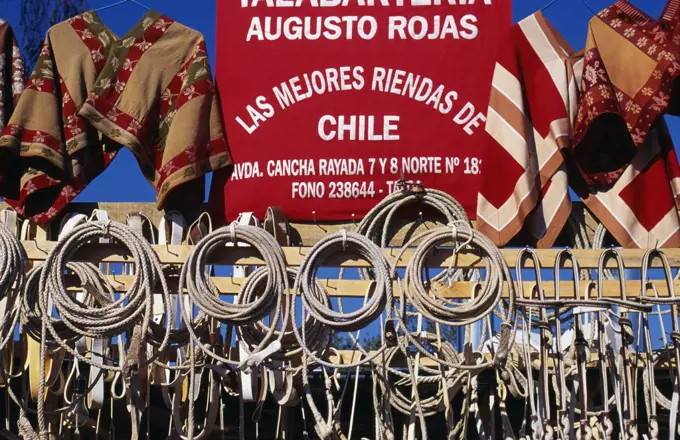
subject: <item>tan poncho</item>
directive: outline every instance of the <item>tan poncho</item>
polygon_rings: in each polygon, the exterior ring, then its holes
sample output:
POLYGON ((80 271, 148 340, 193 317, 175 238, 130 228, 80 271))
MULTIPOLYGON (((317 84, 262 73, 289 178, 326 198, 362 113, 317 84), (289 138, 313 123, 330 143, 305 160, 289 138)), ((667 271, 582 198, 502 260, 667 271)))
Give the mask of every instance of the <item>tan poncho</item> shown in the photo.
POLYGON ((90 11, 55 26, 49 30, 43 50, 21 100, 0 141, 0 148, 12 151, 20 177, 15 179, 15 186, 0 194, 21 213, 39 223, 49 222, 109 165, 122 145, 130 148, 139 162, 142 172, 156 190, 158 209, 162 208, 179 187, 231 162, 202 35, 151 10, 121 39, 108 29, 94 12, 90 11))

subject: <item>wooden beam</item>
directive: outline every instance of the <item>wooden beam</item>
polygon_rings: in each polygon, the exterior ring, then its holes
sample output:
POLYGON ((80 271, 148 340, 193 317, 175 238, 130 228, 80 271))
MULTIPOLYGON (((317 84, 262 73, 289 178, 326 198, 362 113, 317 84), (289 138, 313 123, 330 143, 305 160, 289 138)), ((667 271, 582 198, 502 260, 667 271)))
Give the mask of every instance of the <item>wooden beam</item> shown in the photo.
MULTIPOLYGON (((370 281, 354 280, 319 279, 319 281, 330 297, 342 298, 364 298, 366 292, 370 285, 370 281)), ((448 299, 469 299, 473 288, 476 283, 470 282, 457 282, 448 287, 442 287, 438 295, 448 299)), ((213 277, 212 281, 220 293, 226 295, 236 295, 246 282, 246 278, 213 277)), ((121 275, 109 275, 108 278, 112 285, 119 291, 126 291, 133 282, 133 276, 121 275)), ((603 291, 604 298, 620 298, 621 294, 618 281, 603 281, 603 291)), ((627 298, 636 298, 640 296, 641 288, 641 281, 625 281, 625 291, 627 298)), ((591 299, 597 297, 597 284, 589 281, 580 281, 580 294, 583 299, 587 291, 591 299)), ((560 298, 565 299, 571 299, 575 298, 574 286, 573 282, 560 282, 560 298)), ((651 283, 656 287, 660 297, 665 298, 669 296, 665 282, 656 280, 651 283)), ((551 299, 555 298, 555 284, 551 282, 544 282, 543 286, 545 297, 551 299)), ((529 295, 536 284, 532 282, 523 282, 525 295, 529 295)), ((680 292, 680 280, 676 280, 673 284, 675 292, 680 292)), ((508 298, 509 292, 508 286, 504 285, 503 298, 508 298)), ((398 285, 394 283, 393 289, 395 297, 399 297, 398 285)), ((515 281, 516 295, 521 296, 515 281)), ((72 284, 78 283, 72 276, 70 280, 72 284)), ((649 291, 646 295, 653 295, 649 291)), ((171 293, 176 293, 176 289, 171 293)))
MULTIPOLYGON (((120 244, 85 244, 74 256, 75 261, 122 263, 129 263, 133 262, 128 252, 120 244)), ((216 265, 237 265, 258 266, 263 264, 263 260, 254 249, 247 247, 225 247, 214 251, 206 263, 216 265)), ((435 252, 430 259, 428 266, 444 268, 451 264, 455 267, 466 268, 485 268, 484 259, 476 254, 462 252, 452 259, 451 251, 443 249, 435 252)), ((154 249, 162 264, 183 264, 187 259, 193 247, 186 245, 153 245, 154 249)), ((26 241, 22 242, 30 261, 44 261, 49 253, 55 246, 55 242, 46 242, 26 241)), ((597 269, 602 250, 573 250, 581 269, 597 269)), ((324 263, 324 267, 351 267, 362 268, 369 267, 368 263, 353 256, 338 254, 324 263)), ((627 269, 641 268, 643 257, 647 251, 642 249, 623 249, 619 251, 627 269)), ((283 251, 288 265, 294 267, 299 266, 311 249, 310 247, 284 247, 283 251)), ((542 269, 553 269, 559 249, 546 249, 537 252, 542 269)), ((680 268, 680 249, 663 249, 671 267, 680 268)), ((501 251, 508 265, 514 268, 519 249, 505 249, 501 251)), ((406 266, 413 256, 414 251, 410 249, 405 251, 396 266, 402 268, 406 266)), ((384 251, 388 260, 394 264, 401 249, 391 248, 384 251)), ((614 267, 614 262, 610 259, 608 267, 614 267)), ((657 260, 654 267, 659 267, 657 260)))

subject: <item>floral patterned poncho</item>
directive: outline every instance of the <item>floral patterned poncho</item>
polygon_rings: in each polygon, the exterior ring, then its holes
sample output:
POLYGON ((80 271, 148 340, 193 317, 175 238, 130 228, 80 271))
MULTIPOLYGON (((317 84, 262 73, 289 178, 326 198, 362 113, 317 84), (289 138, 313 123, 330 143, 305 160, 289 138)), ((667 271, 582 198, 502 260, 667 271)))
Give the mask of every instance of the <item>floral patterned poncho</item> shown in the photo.
POLYGON ((620 0, 604 10, 591 20, 586 45, 581 100, 574 133, 574 156, 580 173, 588 185, 598 187, 614 185, 633 161, 651 133, 658 118, 665 113, 680 115, 680 109, 674 102, 673 95, 676 80, 680 74, 680 0, 669 0, 660 20, 653 19, 627 1, 620 0))
POLYGON ((42 52, 22 98, 0 141, 0 150, 14 162, 15 175, 0 193, 20 213, 39 223, 49 222, 108 166, 123 145, 134 153, 144 175, 157 191, 157 204, 159 209, 164 207, 182 185, 195 181, 211 171, 229 165, 231 161, 202 34, 151 10, 121 39, 108 29, 94 12, 90 11, 55 26, 49 30, 42 52))

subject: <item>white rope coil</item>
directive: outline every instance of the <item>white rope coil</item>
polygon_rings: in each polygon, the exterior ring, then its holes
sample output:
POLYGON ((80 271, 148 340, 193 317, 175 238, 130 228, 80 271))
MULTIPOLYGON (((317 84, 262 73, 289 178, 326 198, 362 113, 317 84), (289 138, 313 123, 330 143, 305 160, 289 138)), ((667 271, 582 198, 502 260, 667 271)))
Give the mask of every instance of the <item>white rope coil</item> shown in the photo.
POLYGON ((375 243, 384 248, 390 246, 391 234, 391 229, 398 211, 407 206, 412 209, 414 204, 432 208, 441 213, 447 224, 452 222, 461 221, 469 223, 469 219, 462 205, 449 195, 441 191, 430 189, 421 189, 416 191, 412 189, 398 190, 387 196, 366 215, 359 224, 356 232, 367 237, 375 243))
MULTIPOLYGON (((407 267, 404 280, 405 281, 407 298, 417 311, 427 318, 445 325, 456 326, 464 326, 480 320, 489 315, 502 299, 503 287, 506 280, 511 280, 508 267, 498 248, 486 237, 468 227, 454 228, 449 227, 436 229, 426 234, 415 251, 407 267), (465 303, 454 302, 437 295, 437 290, 433 284, 424 280, 423 275, 427 269, 427 263, 437 251, 437 247, 452 243, 455 248, 453 257, 461 250, 469 246, 476 250, 485 261, 486 274, 486 280, 478 294, 465 303)), ((440 253, 448 250, 439 250, 440 253)))
MULTIPOLYGON (((375 321, 385 309, 390 315, 393 302, 393 290, 388 261, 380 248, 364 236, 346 231, 342 231, 326 237, 316 244, 304 258, 295 284, 294 293, 299 292, 302 300, 301 312, 302 330, 293 325, 293 330, 300 346, 303 350, 303 366, 312 362, 335 369, 344 369, 355 368, 365 363, 372 361, 384 351, 384 347, 370 354, 360 345, 356 346, 363 356, 358 362, 346 364, 335 364, 321 358, 320 354, 309 347, 306 338, 307 333, 305 326, 307 313, 333 331, 348 332, 360 330, 375 321), (348 253, 356 255, 370 264, 374 276, 367 294, 368 299, 357 311, 345 313, 334 311, 330 306, 330 301, 321 299, 328 296, 317 281, 318 269, 339 253, 348 253)), ((315 429, 318 436, 325 440, 339 434, 340 427, 325 420, 315 403, 310 386, 308 368, 302 368, 302 379, 305 398, 314 417, 315 429)), ((298 295, 292 295, 291 313, 297 313, 296 301, 298 295)))
MULTIPOLYGON (((40 306, 39 283, 45 265, 41 265, 33 268, 29 271, 22 299, 22 325, 27 334, 40 342, 41 336, 43 315, 40 306)), ((74 275, 78 279, 81 289, 96 295, 103 295, 107 299, 113 297, 114 290, 109 281, 100 271, 98 267, 91 263, 69 262, 66 266, 67 272, 74 275)), ((64 340, 74 343, 73 339, 79 337, 77 333, 70 329, 63 320, 49 316, 55 331, 64 340)), ((85 298, 89 307, 94 305, 93 297, 89 295, 85 298)))
MULTIPOLYGON (((156 287, 159 282, 167 306, 168 290, 158 257, 148 243, 127 226, 116 222, 93 222, 78 226, 68 233, 57 243, 48 256, 40 275, 40 307, 44 325, 54 340, 75 357, 84 362, 92 364, 90 359, 80 354, 61 338, 51 319, 43 319, 50 315, 48 304, 51 299, 62 323, 78 336, 104 339, 125 333, 139 323, 142 327, 142 335, 146 337, 151 319, 152 296, 156 287), (64 273, 68 267, 69 260, 84 246, 101 238, 110 238, 126 247, 137 266, 136 274, 128 290, 117 299, 110 292, 98 292, 92 288, 94 305, 89 307, 79 302, 67 290, 64 273)), ((108 371, 122 371, 122 366, 103 364, 97 366, 108 371)), ((160 351, 165 348, 169 335, 167 332, 161 344, 160 351)))
MULTIPOLYGON (((403 282, 397 284, 407 300, 399 300, 400 307, 396 315, 405 338, 422 354, 437 363, 454 368, 478 370, 505 362, 511 347, 512 335, 516 329, 516 317, 514 308, 515 290, 509 268, 499 249, 484 235, 463 224, 453 224, 448 227, 440 228, 426 232, 414 238, 404 246, 395 261, 399 261, 406 249, 416 242, 420 242, 407 267, 403 282), (434 356, 409 331, 406 324, 407 305, 413 306, 417 312, 427 319, 440 324, 458 327, 482 321, 494 311, 502 318, 500 342, 494 361, 475 366, 454 363, 434 356), (451 252, 454 260, 461 250, 475 250, 485 261, 486 281, 473 290, 475 295, 465 303, 451 301, 438 295, 437 289, 422 279, 428 260, 432 257, 436 249, 445 244, 453 244, 453 250, 442 250, 438 252, 451 252), (509 297, 507 307, 502 299, 503 288, 507 282, 509 297)), ((392 267, 396 277, 396 266, 392 267)))
POLYGON ((0 300, 5 301, 5 313, 0 318, 0 353, 14 336, 14 330, 19 318, 19 305, 17 300, 24 287, 26 280, 26 267, 28 258, 23 247, 14 234, 4 223, 0 222, 0 300))
MULTIPOLYGON (((308 348, 314 352, 320 352, 328 346, 330 337, 330 328, 314 318, 311 314, 306 314, 304 328, 305 334, 304 339, 308 348)), ((262 294, 265 287, 267 276, 267 268, 261 267, 251 274, 238 300, 247 304, 262 294)), ((265 338, 271 327, 264 324, 262 320, 239 326, 237 330, 240 339, 250 346, 255 346, 265 338)), ((288 360, 296 358, 300 358, 302 349, 292 329, 287 328, 280 338, 282 346, 281 351, 270 357, 276 360, 288 360)), ((330 298, 325 293, 321 284, 317 282, 313 293, 319 295, 317 299, 326 307, 331 307, 330 298)), ((289 286, 294 286, 298 274, 298 270, 291 268, 287 268, 289 286)), ((290 318, 287 327, 296 325, 289 313, 283 311, 284 315, 290 318)), ((275 335, 280 336, 281 330, 275 328, 275 335)), ((290 292, 285 293, 289 296, 293 294, 290 292)), ((286 305, 290 304, 290 299, 288 299, 286 305)), ((299 332, 303 327, 298 327, 299 332)))
POLYGON ((180 291, 186 287, 188 304, 183 303, 181 310, 189 332, 206 354, 219 361, 229 365, 239 364, 217 354, 207 345, 200 342, 195 330, 193 317, 188 314, 194 304, 201 314, 228 325, 243 326, 253 324, 268 316, 273 316, 268 329, 260 341, 252 341, 254 346, 249 347, 252 353, 257 353, 273 340, 277 333, 276 329, 282 325, 282 299, 288 287, 285 257, 281 248, 272 236, 262 229, 246 225, 233 224, 216 230, 204 237, 192 250, 180 274, 180 291), (223 301, 218 290, 205 270, 210 254, 218 248, 224 249, 227 243, 240 243, 248 244, 264 258, 263 272, 256 271, 249 276, 233 303, 223 301), (266 281, 262 289, 262 276, 266 276, 266 281))
MULTIPOLYGON (((384 310, 391 314, 393 295, 392 280, 390 276, 389 264, 382 250, 365 237, 358 234, 345 231, 327 236, 316 244, 305 257, 300 267, 294 291, 301 293, 302 307, 302 314, 308 312, 315 319, 326 325, 333 331, 350 332, 360 330, 376 320, 384 310), (317 276, 319 268, 336 254, 345 252, 354 254, 369 263, 374 274, 374 279, 370 286, 369 299, 364 305, 355 311, 345 313, 333 310, 327 300, 320 300, 328 295, 317 282, 317 276)), ((304 348, 306 344, 302 334, 296 330, 299 344, 304 348)), ((294 295, 291 310, 295 310, 296 299, 294 295)), ((356 367, 356 365, 343 365, 344 368, 356 367)), ((311 350, 306 350, 311 355, 311 350)))

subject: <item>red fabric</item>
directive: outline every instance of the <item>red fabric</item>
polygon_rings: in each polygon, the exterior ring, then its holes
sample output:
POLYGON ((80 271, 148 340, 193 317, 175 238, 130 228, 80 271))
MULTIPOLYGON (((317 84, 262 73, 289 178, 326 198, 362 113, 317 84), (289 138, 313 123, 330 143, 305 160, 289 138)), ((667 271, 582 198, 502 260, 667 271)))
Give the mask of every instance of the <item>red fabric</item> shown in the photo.
POLYGON ((588 185, 610 185, 617 181, 643 144, 651 128, 658 118, 668 110, 676 80, 680 73, 680 0, 669 0, 661 19, 654 20, 626 1, 620 0, 591 20, 585 54, 585 62, 580 109, 575 126, 574 156, 579 170, 588 185))
POLYGON ((478 229, 500 245, 505 245, 527 225, 536 246, 551 247, 566 221, 570 211, 567 182, 560 149, 569 143, 571 118, 575 110, 575 80, 573 76, 573 52, 549 24, 541 14, 537 13, 523 20, 513 27, 498 55, 486 125, 487 139, 483 146, 486 169, 503 170, 484 179, 481 184, 477 210, 478 229))
MULTIPOLYGON (((490 56, 511 24, 511 1, 444 2, 434 7, 414 2, 376 2, 371 8, 356 1, 336 7, 314 7, 315 2, 296 2, 296 7, 270 7, 276 2, 258 2, 256 7, 244 7, 238 0, 217 1, 217 43, 216 74, 230 147, 236 164, 232 180, 218 172, 214 175, 210 198, 210 210, 214 218, 233 220, 242 212, 248 211, 263 219, 268 206, 284 206, 287 218, 302 221, 345 220, 362 217, 391 191, 403 172, 406 179, 419 180, 427 187, 446 191, 461 203, 471 217, 475 216, 476 196, 479 185, 485 175, 493 179, 500 170, 484 162, 478 167, 479 152, 484 139, 483 117, 488 104, 488 87, 493 69, 493 60, 490 56), (259 23, 296 20, 305 35, 319 31, 316 19, 332 21, 335 17, 376 19, 377 29, 375 36, 365 40, 354 30, 350 39, 343 23, 337 38, 327 38, 323 32, 316 38, 288 38, 281 32, 276 40, 261 41, 255 35, 246 41, 252 26, 259 23), (329 140, 319 134, 319 126, 325 116, 340 117, 374 117, 376 135, 383 135, 384 117, 397 116, 399 140, 340 140, 337 135, 329 140), (403 39, 397 32, 390 39, 390 21, 402 17, 413 23, 411 30, 420 33, 425 22, 430 36, 450 18, 456 21, 456 36, 411 38, 407 30, 403 39), (432 80, 429 98, 441 87, 441 101, 418 100, 409 96, 404 71, 420 81, 432 80), (322 160, 363 161, 363 172, 320 171, 322 160), (313 160, 314 172, 277 175, 275 167, 296 160, 313 160), (480 118, 478 127, 471 127, 470 134, 452 119, 469 103, 480 118), (402 165, 412 159, 440 159, 439 170, 431 168, 411 170, 402 165), (293 95, 300 95, 291 106, 281 105, 272 89, 286 84, 293 95), (478 34, 468 38, 460 20, 475 16, 478 34), (378 80, 373 91, 376 68, 386 68, 385 87, 398 93, 380 91, 378 80), (327 86, 322 93, 307 90, 313 78, 327 86), (347 76, 350 90, 337 90, 329 76, 340 82, 347 76), (305 196, 295 189, 297 184, 304 188, 314 185, 314 194, 305 196), (456 92, 449 96, 451 107, 447 110, 446 94, 456 92), (447 172, 447 159, 455 162, 447 172), (261 121, 256 113, 267 113, 261 121), (342 67, 349 69, 347 73, 338 73, 342 67), (246 173, 256 165, 256 173, 246 173), (345 192, 345 184, 355 187, 345 192), (466 173, 466 159, 471 163, 466 173)), ((337 131, 337 124, 326 123, 326 132, 337 131)))

